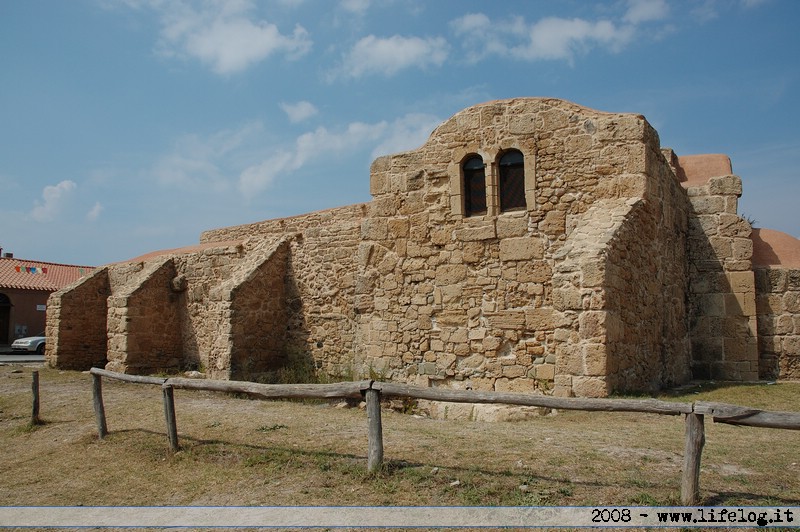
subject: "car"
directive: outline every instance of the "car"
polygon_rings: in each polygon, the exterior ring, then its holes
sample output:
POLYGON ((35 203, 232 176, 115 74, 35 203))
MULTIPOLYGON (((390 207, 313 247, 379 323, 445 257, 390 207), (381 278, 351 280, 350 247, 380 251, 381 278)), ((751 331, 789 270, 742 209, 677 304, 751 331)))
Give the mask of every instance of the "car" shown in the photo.
POLYGON ((12 351, 18 352, 23 351, 30 353, 34 353, 38 355, 44 355, 46 339, 44 331, 38 335, 24 338, 20 338, 14 341, 11 346, 12 351))

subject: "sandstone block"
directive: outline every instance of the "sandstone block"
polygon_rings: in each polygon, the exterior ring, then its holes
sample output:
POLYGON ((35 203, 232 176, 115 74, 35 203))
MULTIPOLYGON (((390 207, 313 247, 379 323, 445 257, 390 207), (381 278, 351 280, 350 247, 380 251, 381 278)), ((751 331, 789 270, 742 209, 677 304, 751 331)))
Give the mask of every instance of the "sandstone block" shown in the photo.
POLYGON ((787 272, 782 269, 756 269, 754 273, 756 281, 756 288, 759 293, 772 292, 782 292, 786 290, 787 272))
POLYGON ((581 269, 581 279, 583 287, 600 287, 604 284, 605 278, 605 264, 598 259, 589 259, 581 261, 580 267, 581 269))
POLYGON ((729 195, 742 196, 742 183, 740 177, 733 175, 729 175, 725 176, 711 178, 708 182, 708 188, 711 195, 729 195))
POLYGON ((485 357, 479 354, 475 354, 462 359, 458 363, 458 368, 463 369, 479 369, 483 366, 485 361, 485 357))
POLYGON ((782 343, 782 354, 785 356, 789 356, 796 357, 800 356, 800 335, 794 335, 785 337, 782 343))
POLYGON ((581 290, 571 285, 567 285, 557 289, 554 288, 552 294, 553 308, 560 311, 575 310, 581 310, 583 307, 583 300, 581 290))
POLYGON ((539 230, 544 233, 550 235, 557 235, 564 234, 566 230, 566 212, 557 210, 550 210, 545 215, 543 220, 539 224, 539 230))
POLYGON ((464 241, 479 241, 488 240, 496 238, 496 233, 494 223, 488 223, 484 225, 475 227, 463 227, 456 230, 457 239, 464 241))
POLYGON ((423 362, 418 365, 417 370, 419 374, 424 375, 437 375, 438 370, 435 362, 423 362))
POLYGON ((730 290, 733 292, 746 293, 755 291, 755 279, 752 271, 745 271, 741 272, 731 272, 726 274, 730 286, 730 290))
POLYGON ((484 258, 484 244, 480 241, 471 241, 463 243, 462 252, 462 258, 465 263, 471 264, 479 262, 484 258))
POLYGON ((482 340, 486 337, 487 329, 482 327, 470 328, 468 334, 469 340, 482 340))
POLYGON ((485 316, 489 322, 490 326, 494 328, 516 330, 524 330, 526 326, 525 312, 520 310, 511 310, 507 311, 501 311, 497 313, 485 316))
POLYGON ((527 233, 527 217, 512 215, 505 215, 498 218, 496 222, 496 234, 497 238, 502 239, 517 237, 521 237, 527 233))
POLYGON ((723 237, 710 237, 708 240, 715 257, 719 259, 726 259, 732 257, 732 245, 733 241, 731 238, 723 237))
POLYGON ((525 368, 520 365, 515 364, 511 365, 504 365, 502 369, 502 376, 507 378, 514 379, 525 376, 526 372, 525 368))
POLYGON ((436 363, 439 368, 448 369, 454 367, 456 362, 457 358, 454 354, 444 353, 437 357, 436 363))
POLYGON ((702 215, 705 214, 715 214, 725 212, 726 208, 725 198, 721 196, 696 196, 694 197, 690 197, 691 203, 695 213, 702 215))
POLYGON ((461 264, 445 264, 437 267, 435 278, 437 285, 450 285, 465 281, 467 271, 466 265, 461 264))
POLYGON ((467 385, 474 390, 479 391, 494 391, 495 377, 477 377, 473 376, 468 379, 467 385))
POLYGON ((547 283, 552 277, 552 268, 545 260, 534 260, 532 261, 525 261, 517 264, 516 272, 517 274, 516 278, 519 282, 528 283, 547 283))
POLYGON ((605 341, 607 332, 606 327, 607 311, 583 311, 579 317, 579 330, 582 338, 597 341, 605 341))
POLYGON ((608 374, 607 361, 607 353, 606 346, 603 344, 590 343, 583 346, 583 351, 585 367, 585 374, 592 376, 602 376, 608 374))
POLYGON ((390 157, 381 157, 383 158, 376 159, 370 173, 370 193, 374 196, 386 193, 389 189, 389 179, 387 173, 384 171, 377 170, 376 164, 383 159, 387 159, 390 157))
POLYGON ((743 293, 725 294, 725 307, 726 311, 729 315, 756 316, 755 294, 753 291, 748 293, 743 293))
POLYGON ((483 339, 483 346, 485 350, 489 350, 494 351, 498 349, 502 343, 501 339, 495 336, 488 336, 483 339))
POLYGON ((532 331, 542 331, 553 330, 557 327, 557 323, 561 321, 557 319, 556 311, 549 308, 537 308, 535 309, 529 309, 525 310, 526 329, 532 331))
POLYGON ((556 373, 560 374, 579 375, 583 374, 584 367, 583 358, 583 353, 580 345, 576 344, 559 344, 556 348, 556 373))
POLYGON ((556 397, 574 397, 574 393, 572 387, 571 376, 566 375, 562 376, 557 374, 554 379, 554 388, 553 395, 556 397))
POLYGON ((753 241, 748 238, 737 238, 732 241, 731 250, 733 259, 739 261, 751 261, 753 254, 753 241))
POLYGON ((541 239, 534 237, 521 237, 517 238, 511 238, 505 239, 500 242, 500 261, 530 260, 535 259, 542 259, 544 254, 544 245, 541 239))
MULTIPOLYGON (((385 195, 374 199, 369 205, 370 209, 370 216, 376 218, 387 217, 395 215, 397 210, 397 204, 398 198, 394 195, 385 195)), ((319 230, 323 228, 319 227, 317 228, 310 228, 306 233, 307 236, 311 236, 311 229, 315 229, 319 230)))
POLYGON ((752 231, 750 224, 744 219, 737 215, 724 213, 719 215, 719 223, 718 232, 720 236, 724 237, 741 238, 745 238, 749 239, 752 231))
POLYGON ((788 312, 796 314, 800 313, 800 292, 792 291, 788 291, 783 297, 783 308, 788 312))
POLYGON ((572 389, 574 394, 580 397, 594 397, 598 398, 607 397, 609 392, 605 377, 583 377, 577 376, 572 378, 572 389))
POLYGON ((508 128, 510 134, 517 135, 525 135, 532 134, 535 130, 535 119, 536 115, 532 113, 526 113, 528 114, 512 115, 508 118, 508 128))
POLYGON ((451 232, 446 229, 435 229, 430 231, 431 243, 433 244, 442 246, 448 244, 451 240, 451 232))
POLYGON ((391 238, 405 238, 409 236, 409 228, 410 226, 408 217, 402 217, 400 218, 394 218, 388 220, 388 230, 391 238))
POLYGON ((535 367, 535 375, 537 379, 552 381, 555 376, 555 364, 540 364, 535 367))
POLYGON ((436 323, 439 328, 452 327, 465 327, 467 322, 467 317, 464 312, 447 311, 439 313, 432 317, 436 322, 436 323))
POLYGON ((800 269, 791 269, 786 271, 787 285, 787 289, 791 291, 800 291, 800 269))
POLYGON ((388 237, 388 225, 386 220, 381 218, 362 221, 362 237, 367 240, 386 240, 388 237))
POLYGON ((499 377, 495 382, 495 391, 500 392, 523 393, 530 393, 534 391, 535 387, 535 383, 532 379, 524 378, 517 378, 499 377))

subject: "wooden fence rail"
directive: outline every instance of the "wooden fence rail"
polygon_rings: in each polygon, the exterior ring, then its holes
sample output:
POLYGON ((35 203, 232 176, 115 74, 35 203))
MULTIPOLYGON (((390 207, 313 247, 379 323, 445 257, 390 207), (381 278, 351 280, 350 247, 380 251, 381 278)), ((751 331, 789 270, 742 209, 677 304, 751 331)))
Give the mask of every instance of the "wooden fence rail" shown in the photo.
POLYGON ((164 411, 170 448, 176 452, 179 448, 173 389, 199 390, 246 394, 263 399, 305 398, 318 399, 353 398, 365 397, 368 422, 368 454, 367 467, 369 471, 379 470, 383 464, 383 442, 380 404, 382 397, 402 397, 447 402, 501 404, 542 407, 570 410, 648 413, 685 416, 685 442, 681 489, 681 504, 694 506, 699 500, 699 483, 701 456, 705 442, 704 416, 709 415, 714 422, 757 427, 800 430, 800 412, 772 412, 730 404, 706 402, 680 403, 646 399, 610 399, 566 398, 510 393, 416 387, 397 383, 371 381, 345 382, 330 384, 299 384, 273 385, 239 381, 204 380, 180 378, 163 378, 129 375, 93 368, 89 371, 93 378, 93 399, 99 437, 104 438, 108 431, 103 400, 101 378, 105 377, 127 382, 158 385, 162 387, 164 411))

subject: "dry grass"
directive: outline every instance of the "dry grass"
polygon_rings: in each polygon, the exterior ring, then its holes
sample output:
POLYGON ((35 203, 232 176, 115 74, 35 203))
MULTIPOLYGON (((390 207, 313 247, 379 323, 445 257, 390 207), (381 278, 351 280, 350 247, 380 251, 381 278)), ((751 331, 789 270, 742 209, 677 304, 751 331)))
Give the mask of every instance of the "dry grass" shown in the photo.
MULTIPOLYGON (((671 505, 678 504, 683 450, 683 418, 654 415, 570 412, 525 421, 493 423, 441 421, 383 410, 386 469, 374 475, 366 472, 367 432, 365 412, 358 408, 337 408, 327 404, 258 401, 224 395, 177 390, 175 396, 181 452, 169 453, 159 387, 104 380, 104 395, 110 436, 97 440, 91 396, 91 378, 87 374, 40 368, 42 425, 30 427, 31 368, 0 366, 0 449, 4 464, 0 478, 0 505, 671 505)), ((727 426, 707 421, 701 485, 704 505, 800 505, 800 432, 727 426)), ((783 383, 775 385, 727 386, 688 389, 667 398, 680 401, 713 400, 776 410, 797 410, 800 383, 783 383)))

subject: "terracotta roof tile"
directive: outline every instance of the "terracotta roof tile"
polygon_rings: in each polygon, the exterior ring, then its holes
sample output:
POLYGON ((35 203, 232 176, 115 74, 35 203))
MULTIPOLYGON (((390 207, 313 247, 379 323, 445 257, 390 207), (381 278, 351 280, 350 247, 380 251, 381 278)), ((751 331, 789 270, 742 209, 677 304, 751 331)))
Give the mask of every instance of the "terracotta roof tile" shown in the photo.
POLYGON ((60 264, 31 260, 26 260, 14 258, 0 257, 0 288, 6 288, 55 291, 64 287, 84 276, 92 273, 93 267, 60 264))
POLYGON ((755 267, 768 267, 772 266, 790 269, 800 269, 800 240, 788 234, 775 230, 754 228, 751 235, 753 243, 753 253, 752 262, 755 267))

